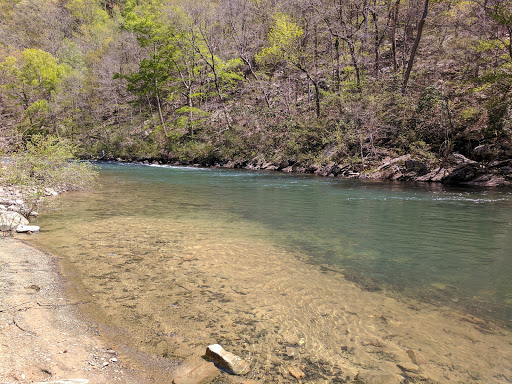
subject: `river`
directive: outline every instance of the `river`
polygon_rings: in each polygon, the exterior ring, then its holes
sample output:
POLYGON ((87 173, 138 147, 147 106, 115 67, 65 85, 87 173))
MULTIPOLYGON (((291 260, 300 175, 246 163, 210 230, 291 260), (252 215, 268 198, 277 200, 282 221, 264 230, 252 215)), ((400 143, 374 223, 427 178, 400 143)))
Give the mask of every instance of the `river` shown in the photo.
POLYGON ((292 382, 286 367, 299 365, 306 375, 305 383, 347 382, 359 373, 399 375, 410 382, 512 383, 512 193, 508 190, 477 190, 434 185, 343 180, 268 172, 114 164, 104 163, 100 165, 100 183, 92 192, 63 194, 38 221, 44 230, 32 241, 62 259, 64 273, 73 283, 73 294, 91 303, 84 309, 93 320, 104 325, 111 337, 137 350, 171 360, 181 360, 215 342, 247 359, 251 365, 250 378, 267 383, 292 382))

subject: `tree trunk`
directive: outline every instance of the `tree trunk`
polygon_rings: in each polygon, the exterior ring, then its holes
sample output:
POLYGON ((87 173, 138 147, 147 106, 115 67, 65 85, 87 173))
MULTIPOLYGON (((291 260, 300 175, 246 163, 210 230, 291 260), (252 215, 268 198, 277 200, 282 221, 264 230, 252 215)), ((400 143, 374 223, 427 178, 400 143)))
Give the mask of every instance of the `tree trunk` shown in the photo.
POLYGON ((349 47, 350 53, 352 60, 352 64, 353 64, 356 76, 356 82, 357 88, 360 88, 360 82, 361 84, 360 77, 360 71, 359 66, 357 62, 357 59, 355 49, 353 42, 347 39, 346 41, 349 47))
POLYGON ((407 89, 407 86, 414 61, 421 37, 423 28, 427 17, 429 4, 429 0, 425 0, 424 9, 422 17, 418 25, 417 35, 412 48, 411 53, 406 72, 405 72, 403 84, 402 89, 402 93, 405 94, 407 89))
POLYGON ((341 83, 340 64, 340 59, 339 44, 339 40, 337 37, 335 41, 336 57, 336 86, 337 94, 340 95, 341 91, 341 83))
MULTIPOLYGON (((307 77, 307 79, 313 83, 315 90, 315 101, 316 117, 319 118, 321 113, 320 100, 320 93, 318 83, 311 77, 309 73, 302 65, 296 63, 296 67, 304 73, 307 77)), ((309 92, 309 84, 308 86, 308 94, 309 92)), ((309 94, 308 97, 309 99, 309 94)))
POLYGON ((396 32, 399 12, 400 0, 396 0, 394 11, 392 29, 392 51, 393 63, 393 67, 395 74, 398 70, 397 49, 396 32))
MULTIPOLYGON (((164 120, 162 111, 160 98, 157 90, 156 92, 156 96, 158 111, 160 119, 161 124, 164 132, 165 137, 167 137, 168 136, 165 123, 164 120)), ((155 82, 155 87, 156 85, 156 80, 155 82)))

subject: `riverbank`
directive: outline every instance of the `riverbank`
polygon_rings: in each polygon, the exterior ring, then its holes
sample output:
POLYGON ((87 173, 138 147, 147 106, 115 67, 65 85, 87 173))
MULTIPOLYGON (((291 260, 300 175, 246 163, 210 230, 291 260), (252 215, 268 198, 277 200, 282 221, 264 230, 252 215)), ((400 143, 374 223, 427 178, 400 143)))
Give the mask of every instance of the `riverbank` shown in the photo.
POLYGON ((182 161, 178 159, 152 158, 121 158, 101 157, 94 160, 102 160, 159 165, 192 166, 215 167, 220 168, 277 171, 288 173, 307 174, 314 174, 319 176, 358 179, 405 181, 424 182, 432 182, 450 185, 461 185, 481 187, 508 187, 512 185, 512 159, 488 161, 482 160, 478 161, 470 159, 458 153, 453 153, 444 160, 428 160, 409 154, 401 156, 387 156, 362 163, 350 161, 344 162, 336 162, 332 161, 320 164, 298 162, 292 159, 276 162, 268 161, 261 157, 243 160, 207 161, 182 161))
POLYGON ((29 383, 65 379, 82 379, 81 383, 124 383, 138 384, 148 382, 123 363, 123 359, 115 349, 100 337, 96 328, 80 316, 78 309, 83 303, 72 301, 65 294, 66 285, 55 259, 44 253, 29 246, 18 239, 3 236, 0 240, 0 279, 2 286, 0 301, 0 383, 29 383))

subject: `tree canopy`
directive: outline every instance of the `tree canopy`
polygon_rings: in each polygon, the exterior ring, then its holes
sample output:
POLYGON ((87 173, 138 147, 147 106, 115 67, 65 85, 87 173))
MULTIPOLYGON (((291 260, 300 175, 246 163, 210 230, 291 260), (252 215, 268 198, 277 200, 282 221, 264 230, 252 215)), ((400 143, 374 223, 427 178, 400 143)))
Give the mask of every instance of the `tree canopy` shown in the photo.
POLYGON ((495 148, 498 157, 510 156, 512 136, 512 5, 509 0, 469 1, 364 0, 308 1, 229 0, 188 2, 177 0, 0 0, 0 111, 3 136, 23 141, 37 132, 67 137, 78 144, 84 156, 151 157, 204 162, 260 157, 272 161, 291 157, 306 163, 348 160, 361 161, 415 151, 420 147, 424 156, 440 159, 456 150, 471 158, 474 148, 484 143, 495 148))

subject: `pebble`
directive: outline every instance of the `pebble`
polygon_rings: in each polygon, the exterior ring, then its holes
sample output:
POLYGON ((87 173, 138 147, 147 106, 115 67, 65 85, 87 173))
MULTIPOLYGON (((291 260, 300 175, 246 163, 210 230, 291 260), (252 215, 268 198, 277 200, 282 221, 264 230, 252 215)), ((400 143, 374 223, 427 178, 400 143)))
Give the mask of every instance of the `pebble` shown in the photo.
POLYGON ((426 360, 420 352, 415 350, 407 350, 407 354, 411 360, 412 363, 417 365, 421 365, 426 363, 426 360))
POLYGON ((290 347, 286 347, 286 352, 287 356, 292 357, 298 356, 299 354, 299 350, 296 348, 290 347))

